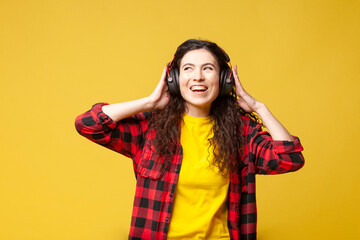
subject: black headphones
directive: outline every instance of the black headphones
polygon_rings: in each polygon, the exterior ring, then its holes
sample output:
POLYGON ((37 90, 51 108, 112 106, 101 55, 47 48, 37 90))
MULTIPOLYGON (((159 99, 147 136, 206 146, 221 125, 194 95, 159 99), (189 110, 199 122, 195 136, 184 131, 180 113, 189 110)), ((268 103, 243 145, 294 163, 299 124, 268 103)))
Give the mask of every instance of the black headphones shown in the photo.
MULTIPOLYGON (((219 94, 220 96, 224 96, 229 95, 234 85, 234 78, 232 73, 232 69, 229 56, 228 56, 224 50, 222 50, 225 56, 227 64, 226 67, 225 67, 220 70, 219 83, 219 94)), ((177 95, 181 95, 180 91, 179 82, 179 71, 178 67, 174 66, 173 65, 174 58, 169 64, 167 68, 167 77, 166 81, 168 86, 168 88, 170 95, 176 96, 177 95)))

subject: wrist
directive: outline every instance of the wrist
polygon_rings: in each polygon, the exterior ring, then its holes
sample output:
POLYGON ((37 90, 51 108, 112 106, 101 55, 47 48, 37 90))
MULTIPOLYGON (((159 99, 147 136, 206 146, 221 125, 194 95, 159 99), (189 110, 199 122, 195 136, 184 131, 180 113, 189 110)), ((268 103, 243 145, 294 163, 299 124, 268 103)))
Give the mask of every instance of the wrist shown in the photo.
POLYGON ((144 103, 144 109, 145 107, 144 111, 151 111, 155 109, 156 105, 154 100, 150 97, 145 97, 144 99, 143 97, 144 103))
POLYGON ((266 111, 268 111, 268 110, 265 104, 261 102, 257 102, 255 107, 254 112, 260 116, 260 115, 266 111))

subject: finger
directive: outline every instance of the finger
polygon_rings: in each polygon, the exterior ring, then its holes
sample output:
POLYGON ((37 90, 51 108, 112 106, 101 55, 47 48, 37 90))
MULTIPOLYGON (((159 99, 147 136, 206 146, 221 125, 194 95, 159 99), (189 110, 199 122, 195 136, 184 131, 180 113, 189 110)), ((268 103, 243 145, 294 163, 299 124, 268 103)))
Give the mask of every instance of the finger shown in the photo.
POLYGON ((166 67, 164 67, 162 74, 160 78, 160 80, 156 86, 152 94, 154 96, 161 96, 161 95, 163 91, 165 85, 166 87, 166 80, 165 82, 166 72, 166 67))
POLYGON ((167 71, 167 67, 165 66, 163 70, 163 72, 161 76, 161 80, 164 81, 166 79, 167 71))
POLYGON ((165 88, 163 87, 167 85, 166 83, 167 67, 164 67, 160 80, 157 86, 158 88, 162 89, 165 88))
POLYGON ((164 93, 168 93, 169 92, 167 84, 166 83, 164 87, 163 85, 162 92, 164 93))
POLYGON ((237 65, 234 65, 233 69, 232 69, 234 77, 236 80, 240 80, 239 79, 237 71, 237 65))
POLYGON ((236 64, 233 68, 233 73, 235 81, 235 88, 238 95, 239 95, 245 91, 239 79, 237 71, 237 66, 236 64))
POLYGON ((239 78, 237 69, 237 65, 235 65, 233 69, 233 72, 235 80, 237 80, 237 81, 240 85, 242 89, 243 87, 239 78))
POLYGON ((168 93, 167 77, 167 66, 165 66, 161 77, 160 84, 159 83, 161 91, 164 95, 164 93, 168 93))

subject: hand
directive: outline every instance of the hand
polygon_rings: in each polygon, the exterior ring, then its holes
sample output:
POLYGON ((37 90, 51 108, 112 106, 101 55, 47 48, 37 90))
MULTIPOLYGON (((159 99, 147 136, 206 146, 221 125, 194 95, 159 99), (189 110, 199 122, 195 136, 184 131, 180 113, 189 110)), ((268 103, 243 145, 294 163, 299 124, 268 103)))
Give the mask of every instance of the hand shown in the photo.
POLYGON ((168 91, 168 87, 166 83, 167 66, 166 68, 165 66, 162 75, 158 84, 153 92, 149 97, 152 104, 152 109, 161 109, 165 107, 169 102, 170 96, 168 91))
POLYGON ((237 100, 240 107, 247 112, 257 112, 257 110, 264 104, 260 102, 259 102, 245 91, 239 79, 237 72, 237 65, 235 65, 232 69, 235 81, 235 87, 236 93, 238 100, 237 100))

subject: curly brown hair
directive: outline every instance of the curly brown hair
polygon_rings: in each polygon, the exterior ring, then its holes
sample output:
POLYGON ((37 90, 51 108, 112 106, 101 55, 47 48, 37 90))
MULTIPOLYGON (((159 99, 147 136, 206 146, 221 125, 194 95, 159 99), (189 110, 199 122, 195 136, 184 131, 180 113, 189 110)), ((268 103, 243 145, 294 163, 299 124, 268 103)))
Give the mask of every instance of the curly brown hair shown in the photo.
MULTIPOLYGON (((261 123, 260 119, 255 114, 245 112, 238 104, 234 87, 229 95, 223 96, 219 96, 212 102, 210 112, 210 117, 213 122, 213 138, 210 139, 210 146, 213 146, 213 153, 214 159, 210 163, 219 168, 219 173, 225 176, 230 172, 235 174, 238 170, 242 163, 239 159, 239 156, 242 156, 244 141, 242 131, 242 115, 246 115, 255 121, 261 123)), ((155 111, 150 119, 150 127, 157 132, 153 140, 154 145, 158 152, 162 154, 172 154, 175 148, 176 144, 180 139, 181 122, 186 110, 185 101, 181 95, 171 95, 168 105, 164 108, 155 111)), ((217 60, 221 68, 229 68, 227 62, 228 56, 223 50, 214 43, 207 41, 197 40, 191 39, 180 45, 177 50, 174 57, 173 64, 178 67, 183 56, 189 51, 202 48, 211 52, 217 60)))
MULTIPOLYGON (((213 152, 214 158, 211 163, 219 168, 219 173, 225 176, 229 172, 236 173, 241 165, 238 157, 242 156, 244 141, 242 131, 242 121, 241 116, 245 115, 260 123, 260 121, 258 117, 252 113, 247 113, 239 106, 235 97, 231 96, 224 96, 215 100, 212 104, 210 112, 210 116, 214 123, 213 128, 214 137, 210 139, 210 143, 213 147, 213 152)), ((150 120, 150 127, 156 130, 156 134, 154 140, 154 145, 158 152, 162 154, 172 154, 175 148, 176 143, 180 138, 180 128, 182 119, 185 112, 185 100, 179 96, 170 97, 170 101, 166 108, 155 111, 150 120)))

